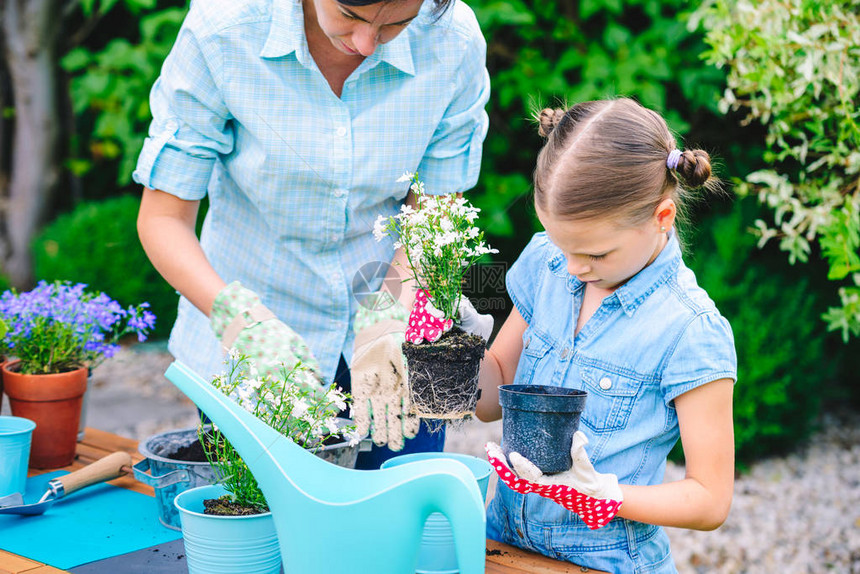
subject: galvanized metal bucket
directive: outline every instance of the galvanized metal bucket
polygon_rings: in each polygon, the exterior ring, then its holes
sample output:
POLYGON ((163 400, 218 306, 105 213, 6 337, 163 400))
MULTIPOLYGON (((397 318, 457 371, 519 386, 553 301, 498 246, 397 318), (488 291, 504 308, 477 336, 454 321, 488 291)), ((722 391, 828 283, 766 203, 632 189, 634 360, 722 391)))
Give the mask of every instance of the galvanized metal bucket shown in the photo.
POLYGON ((164 526, 176 530, 181 530, 179 513, 174 504, 175 497, 180 493, 190 488, 217 483, 217 478, 214 470, 208 462, 193 462, 168 458, 163 455, 174 453, 198 440, 197 427, 157 434, 147 439, 139 445, 139 452, 146 458, 134 465, 134 473, 137 480, 154 488, 159 520, 164 526))
MULTIPOLYGON (((218 479, 214 470, 208 462, 196 462, 173 459, 165 456, 174 453, 198 440, 197 427, 153 435, 141 443, 138 450, 145 458, 134 466, 134 473, 137 480, 154 488, 158 511, 159 520, 164 526, 176 530, 181 530, 179 513, 174 504, 175 497, 182 492, 191 488, 216 483, 218 479)), ((369 450, 373 444, 366 438, 357 444, 339 443, 322 447, 313 454, 336 465, 354 469, 359 452, 369 450)), ((339 426, 352 424, 352 420, 340 418, 337 421, 339 426)))

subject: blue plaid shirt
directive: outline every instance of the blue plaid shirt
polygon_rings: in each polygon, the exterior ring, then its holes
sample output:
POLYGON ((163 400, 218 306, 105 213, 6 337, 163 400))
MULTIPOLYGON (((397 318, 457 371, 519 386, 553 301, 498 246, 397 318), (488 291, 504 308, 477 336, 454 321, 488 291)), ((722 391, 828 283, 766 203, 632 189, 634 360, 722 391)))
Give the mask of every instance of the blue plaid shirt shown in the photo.
MULTIPOLYGON (((135 182, 193 201, 209 195, 209 208, 200 241, 213 267, 226 282, 237 280, 260 295, 264 303, 305 339, 331 381, 341 354, 351 359, 352 333, 350 326, 357 306, 351 281, 363 264, 393 259, 392 241, 376 242, 371 231, 378 214, 393 215, 406 197, 409 183, 395 183, 405 171, 417 171, 428 193, 463 192, 476 184, 488 122, 484 108, 489 98, 489 77, 485 67, 486 44, 471 9, 458 0, 438 19, 429 1, 405 31, 364 60, 345 82, 340 99, 334 94, 309 53, 304 31, 302 6, 299 0, 209 0, 194 2, 151 93, 152 123, 134 174, 135 182)), ((169 345, 171 353, 205 377, 222 370, 222 353, 207 318, 182 297, 169 345)))

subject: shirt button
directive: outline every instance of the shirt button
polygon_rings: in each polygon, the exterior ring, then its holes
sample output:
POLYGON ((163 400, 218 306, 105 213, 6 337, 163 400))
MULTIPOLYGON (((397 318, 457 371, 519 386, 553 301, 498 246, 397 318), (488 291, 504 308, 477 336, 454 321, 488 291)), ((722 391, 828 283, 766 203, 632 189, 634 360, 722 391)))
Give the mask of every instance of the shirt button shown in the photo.
POLYGON ((570 352, 569 348, 565 347, 561 352, 560 356, 562 360, 566 360, 569 356, 570 352))
POLYGON ((598 383, 601 389, 606 390, 610 389, 612 385, 612 381, 607 377, 603 377, 605 378, 600 379, 599 383, 598 383))
POLYGON ((342 197, 346 194, 346 190, 339 188, 337 189, 336 189, 334 193, 335 197, 342 197))
POLYGON ((346 127, 341 126, 337 128, 336 133, 338 137, 343 137, 346 135, 347 131, 346 127))
POLYGON ((528 348, 530 343, 531 338, 529 337, 525 340, 524 348, 528 348))

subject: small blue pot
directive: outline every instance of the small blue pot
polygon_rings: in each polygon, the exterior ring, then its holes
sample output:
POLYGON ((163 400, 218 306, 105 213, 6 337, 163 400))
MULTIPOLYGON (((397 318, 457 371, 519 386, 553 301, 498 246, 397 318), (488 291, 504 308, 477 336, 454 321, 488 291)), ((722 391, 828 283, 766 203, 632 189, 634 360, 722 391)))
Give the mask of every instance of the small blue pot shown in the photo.
POLYGON ((500 385, 499 396, 503 414, 502 448, 506 456, 513 452, 517 452, 532 462, 546 475, 569 470, 572 464, 570 452, 573 436, 578 429, 581 414, 584 409, 587 395, 585 391, 545 385, 500 385))
POLYGON ((0 497, 15 493, 24 494, 26 483, 28 464, 32 437, 32 433, 36 426, 34 422, 28 419, 14 416, 0 416, 0 497))
MULTIPOLYGON (((449 522, 442 513, 433 513, 426 520, 419 549, 416 574, 457 574, 459 570, 453 533, 449 522)), ((489 478, 493 471, 492 467, 488 461, 469 455, 454 453, 434 452, 416 453, 397 456, 387 460, 380 467, 384 469, 421 460, 436 459, 453 459, 465 464, 472 472, 476 479, 484 500, 486 500, 489 478)))
POLYGON ((280 574, 282 560, 276 529, 271 512, 248 516, 221 516, 204 514, 204 500, 217 498, 227 493, 221 485, 206 485, 183 491, 175 497, 174 503, 179 512, 189 574, 280 574))

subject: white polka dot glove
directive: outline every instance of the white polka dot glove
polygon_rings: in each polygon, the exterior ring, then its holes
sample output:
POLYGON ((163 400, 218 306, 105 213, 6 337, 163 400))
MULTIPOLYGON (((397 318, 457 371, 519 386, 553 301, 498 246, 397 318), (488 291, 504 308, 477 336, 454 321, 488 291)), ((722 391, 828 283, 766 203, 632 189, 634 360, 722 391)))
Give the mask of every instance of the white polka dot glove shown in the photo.
POLYGON ((420 418, 410 412, 412 408, 407 383, 407 371, 401 349, 407 326, 405 321, 406 310, 384 293, 379 295, 383 304, 370 305, 366 302, 360 307, 355 320, 356 337, 351 372, 353 407, 353 416, 360 436, 370 433, 374 443, 380 446, 387 445, 393 452, 403 449, 405 438, 413 438, 419 430, 420 418))
POLYGON ((273 312, 264 306, 256 293, 241 286, 240 282, 232 282, 220 291, 216 297, 210 316, 211 327, 220 340, 225 351, 236 349, 254 361, 261 376, 268 374, 278 380, 284 368, 289 372, 300 362, 303 368, 297 369, 293 376, 294 382, 306 388, 317 389, 323 387, 322 376, 318 363, 303 339, 294 331, 275 316, 273 312))
POLYGON ((584 448, 588 441, 586 437, 581 431, 577 431, 574 435, 571 447, 572 466, 570 470, 552 475, 544 475, 532 462, 515 452, 510 453, 510 460, 513 470, 508 465, 502 450, 496 443, 490 442, 486 445, 489 460, 502 481, 512 490, 522 493, 534 493, 554 501, 580 516, 586 524, 588 528, 594 530, 606 525, 617 513, 623 503, 623 496, 615 474, 602 474, 595 471, 584 448))

